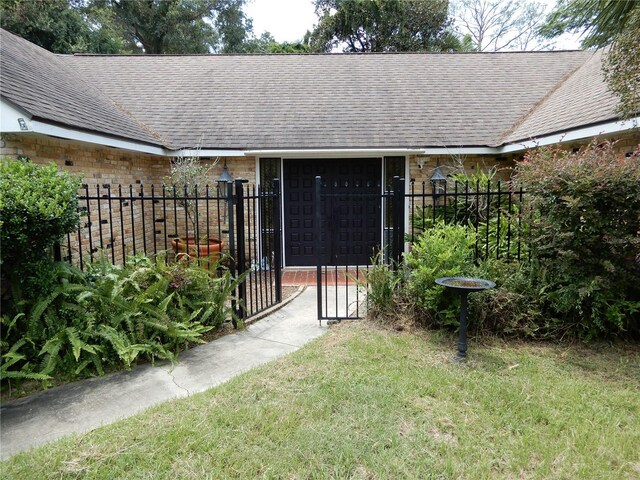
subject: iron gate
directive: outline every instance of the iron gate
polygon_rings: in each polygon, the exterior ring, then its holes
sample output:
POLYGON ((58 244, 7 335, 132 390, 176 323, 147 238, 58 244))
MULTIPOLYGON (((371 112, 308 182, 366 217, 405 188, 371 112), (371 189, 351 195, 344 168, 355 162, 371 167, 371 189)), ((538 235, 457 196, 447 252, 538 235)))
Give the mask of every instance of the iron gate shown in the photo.
MULTIPOLYGON (((324 253, 323 246, 330 236, 329 232, 343 220, 326 214, 327 205, 337 198, 339 202, 349 202, 356 198, 378 206, 382 220, 382 242, 372 249, 370 258, 379 253, 378 261, 388 264, 395 268, 401 264, 405 243, 417 240, 421 233, 440 224, 454 224, 464 226, 469 234, 475 237, 473 248, 475 260, 480 261, 490 258, 503 259, 507 261, 530 260, 531 253, 527 239, 531 236, 530 219, 532 212, 525 199, 525 192, 508 181, 504 189, 501 182, 452 182, 452 188, 447 188, 446 183, 440 191, 423 181, 420 186, 412 178, 405 193, 405 179, 398 176, 393 177, 390 190, 386 185, 383 192, 333 192, 326 189, 320 176, 315 177, 315 205, 314 232, 315 252, 324 253), (407 218, 409 222, 405 228, 407 218)), ((370 262, 362 263, 362 257, 345 255, 332 257, 322 254, 317 254, 317 315, 319 320, 361 319, 366 310, 365 290, 367 286, 367 274, 371 268, 370 262), (357 262, 350 262, 350 258, 358 258, 357 262)))
POLYGON ((382 255, 385 260, 394 263, 400 261, 403 249, 404 231, 404 179, 394 176, 392 192, 380 193, 380 182, 370 186, 341 191, 332 187, 320 176, 315 176, 314 247, 316 259, 317 316, 319 321, 326 320, 361 319, 366 311, 366 281, 370 266, 370 260, 378 254, 382 255), (344 232, 349 232, 357 238, 363 236, 369 240, 364 243, 369 252, 361 251, 357 242, 353 242, 352 249, 344 244, 349 238, 348 234, 337 242, 333 240, 344 232), (383 230, 390 231, 387 240, 391 245, 386 246, 383 241, 383 230), (384 218, 388 218, 384 230, 382 226, 384 218))

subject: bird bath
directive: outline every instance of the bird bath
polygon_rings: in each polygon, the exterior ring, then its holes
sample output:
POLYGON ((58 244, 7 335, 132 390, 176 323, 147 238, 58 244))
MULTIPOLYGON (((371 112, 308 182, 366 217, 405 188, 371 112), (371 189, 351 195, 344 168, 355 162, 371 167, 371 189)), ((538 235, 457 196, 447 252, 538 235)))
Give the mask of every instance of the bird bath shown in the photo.
POLYGON ((435 280, 436 284, 440 285, 459 293, 461 300, 460 321, 459 340, 457 358, 460 362, 466 358, 467 344, 467 298, 469 293, 477 292, 495 287, 495 283, 491 281, 477 278, 459 277, 443 277, 435 280))

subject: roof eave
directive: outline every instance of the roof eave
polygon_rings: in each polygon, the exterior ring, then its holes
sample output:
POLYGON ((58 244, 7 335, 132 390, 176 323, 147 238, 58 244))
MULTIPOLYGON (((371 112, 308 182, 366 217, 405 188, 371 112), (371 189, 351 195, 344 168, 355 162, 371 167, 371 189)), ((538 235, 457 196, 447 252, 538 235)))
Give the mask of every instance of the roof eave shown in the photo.
POLYGON ((496 153, 500 154, 519 153, 533 148, 557 144, 565 144, 583 140, 599 136, 610 135, 627 132, 640 127, 640 115, 626 120, 612 120, 551 133, 534 138, 524 139, 510 142, 496 147, 496 153))
POLYGON ((93 144, 155 155, 166 156, 166 150, 163 146, 151 144, 121 137, 114 136, 101 133, 72 128, 35 118, 31 120, 32 132, 55 137, 93 144))

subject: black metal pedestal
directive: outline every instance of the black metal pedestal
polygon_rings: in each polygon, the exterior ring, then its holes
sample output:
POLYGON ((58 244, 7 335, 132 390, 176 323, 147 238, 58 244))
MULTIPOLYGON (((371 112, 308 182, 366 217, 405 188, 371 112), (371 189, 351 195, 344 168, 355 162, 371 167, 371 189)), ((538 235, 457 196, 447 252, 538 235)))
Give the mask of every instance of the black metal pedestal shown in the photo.
POLYGON ((458 348, 457 359, 462 360, 466 359, 467 353, 467 320, 468 298, 468 292, 461 292, 460 296, 461 300, 460 320, 458 348))
POLYGON ((436 284, 443 286, 460 294, 461 301, 460 320, 458 351, 455 359, 459 361, 464 361, 467 356, 467 321, 468 299, 468 294, 495 287, 495 283, 491 281, 476 278, 460 277, 443 277, 435 280, 436 284))

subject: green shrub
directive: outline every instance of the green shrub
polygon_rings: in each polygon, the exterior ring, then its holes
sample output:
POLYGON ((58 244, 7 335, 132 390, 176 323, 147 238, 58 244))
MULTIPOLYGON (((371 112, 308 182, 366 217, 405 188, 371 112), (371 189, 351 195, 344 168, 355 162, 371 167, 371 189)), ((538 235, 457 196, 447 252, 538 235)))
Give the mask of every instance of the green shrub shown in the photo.
POLYGON ((477 243, 475 252, 477 259, 494 258, 527 259, 529 254, 527 241, 530 233, 529 208, 525 208, 518 193, 503 189, 498 196, 497 191, 499 181, 494 179, 498 171, 495 167, 487 171, 481 171, 471 174, 461 171, 448 175, 451 181, 448 185, 446 203, 435 207, 431 205, 415 208, 411 216, 411 230, 415 236, 443 222, 465 226, 477 232, 476 238, 477 243), (457 182, 457 195, 452 195, 456 191, 452 182, 457 182))
POLYGON ((56 263, 57 286, 50 292, 39 297, 31 308, 13 318, 3 316, 2 347, 11 354, 2 358, 2 379, 61 377, 67 379, 102 373, 108 370, 131 367, 139 358, 175 360, 177 354, 190 343, 199 343, 204 333, 219 326, 233 315, 229 300, 239 280, 234 279, 228 270, 210 271, 193 264, 167 264, 163 256, 157 258, 133 257, 123 266, 114 266, 103 260, 90 265, 87 274, 65 263, 56 263))
POLYGON ((406 255, 406 265, 409 270, 408 287, 409 293, 423 313, 428 324, 434 326, 458 325, 459 300, 458 296, 435 284, 435 280, 440 277, 465 276, 474 276, 476 269, 474 262, 474 253, 472 247, 475 243, 475 236, 473 232, 460 225, 445 225, 440 222, 437 226, 422 233, 413 245, 410 253, 406 255))
POLYGON ((1 256, 2 272, 12 289, 13 302, 20 301, 21 292, 37 295, 51 289, 55 281, 51 256, 48 250, 66 234, 75 230, 78 225, 78 209, 77 190, 79 186, 79 180, 69 174, 58 171, 55 165, 43 166, 33 164, 29 161, 5 158, 0 161, 0 241, 2 245, 1 256))
POLYGON ((614 145, 610 142, 599 143, 595 141, 575 153, 556 148, 544 148, 531 152, 518 167, 517 180, 527 191, 534 207, 541 213, 532 226, 532 252, 540 267, 538 271, 545 308, 559 323, 556 328, 572 330, 581 337, 588 338, 607 336, 640 331, 640 209, 640 149, 630 156, 616 155, 614 145))
POLYGON ((365 274, 365 281, 355 279, 359 287, 365 289, 366 293, 368 314, 371 318, 386 319, 393 316, 397 316, 401 307, 402 303, 403 270, 400 268, 394 270, 391 265, 385 264, 383 252, 378 252, 372 259, 371 266, 365 274))
POLYGON ((552 328, 548 318, 543 315, 542 308, 538 294, 538 286, 534 270, 530 264, 523 262, 507 262, 503 260, 490 259, 481 263, 477 270, 477 275, 482 278, 490 279, 496 283, 495 288, 475 293, 469 296, 469 320, 470 330, 477 334, 489 333, 508 337, 543 338, 557 336, 558 332, 552 328))

